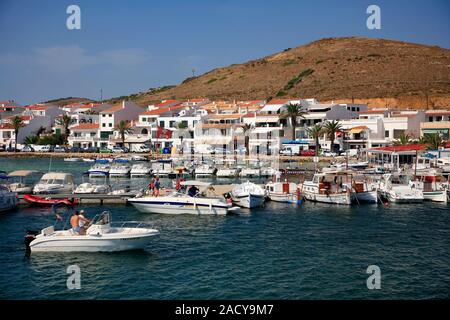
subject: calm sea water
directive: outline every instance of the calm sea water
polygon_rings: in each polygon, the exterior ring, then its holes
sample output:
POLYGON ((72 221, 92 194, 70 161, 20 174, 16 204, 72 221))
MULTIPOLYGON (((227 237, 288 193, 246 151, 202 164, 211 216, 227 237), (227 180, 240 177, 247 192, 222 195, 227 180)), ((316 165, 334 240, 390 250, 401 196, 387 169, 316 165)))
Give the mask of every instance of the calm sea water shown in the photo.
MULTIPOLYGON (((417 205, 375 205, 347 207, 307 203, 299 207, 269 202, 264 208, 238 215, 219 217, 153 215, 140 213, 130 206, 83 206, 90 216, 108 209, 113 213, 113 220, 140 220, 153 223, 162 233, 143 251, 116 253, 37 253, 26 257, 22 238, 27 228, 38 229, 54 223, 54 216, 49 209, 24 208, 0 216, 0 298, 5 299, 406 299, 450 298, 450 206, 428 203, 417 205), (381 290, 368 290, 366 284, 368 265, 378 265, 381 269, 382 277, 381 290), (68 290, 66 268, 75 263, 81 268, 81 290, 68 290)), ((8 171, 23 168, 46 170, 49 159, 19 159, 15 161, 0 159, 0 170, 8 171)), ((54 160, 55 170, 60 166, 67 171, 79 172, 89 164, 69 164, 54 160)))

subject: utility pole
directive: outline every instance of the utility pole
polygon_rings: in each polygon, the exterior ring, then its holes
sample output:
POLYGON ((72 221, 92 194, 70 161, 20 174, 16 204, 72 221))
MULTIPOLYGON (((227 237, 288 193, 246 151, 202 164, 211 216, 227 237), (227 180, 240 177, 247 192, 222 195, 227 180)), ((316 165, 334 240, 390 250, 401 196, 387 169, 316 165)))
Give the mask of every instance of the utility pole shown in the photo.
POLYGON ((102 89, 100 89, 100 101, 102 104, 103 100, 102 93, 102 89))

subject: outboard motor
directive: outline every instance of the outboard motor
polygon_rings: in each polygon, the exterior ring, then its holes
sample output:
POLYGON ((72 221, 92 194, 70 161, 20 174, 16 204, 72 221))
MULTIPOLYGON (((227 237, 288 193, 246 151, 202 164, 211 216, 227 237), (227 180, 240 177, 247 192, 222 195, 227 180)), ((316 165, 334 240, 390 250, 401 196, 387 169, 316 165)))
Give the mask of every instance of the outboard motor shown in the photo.
POLYGON ((36 237, 39 233, 39 231, 27 230, 27 231, 26 235, 24 239, 25 246, 27 251, 30 251, 30 244, 36 237))

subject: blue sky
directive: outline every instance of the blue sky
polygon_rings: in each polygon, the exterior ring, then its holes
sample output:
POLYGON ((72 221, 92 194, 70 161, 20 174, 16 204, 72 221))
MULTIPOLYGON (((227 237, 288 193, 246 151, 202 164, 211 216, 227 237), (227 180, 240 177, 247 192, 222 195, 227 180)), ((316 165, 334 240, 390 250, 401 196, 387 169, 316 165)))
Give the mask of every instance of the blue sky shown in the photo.
POLYGON ((364 36, 402 40, 450 48, 450 1, 444 0, 351 1, 323 0, 305 1, 273 0, 167 0, 163 1, 49 0, 30 1, 20 0, 0 0, 0 99, 14 99, 20 103, 27 104, 60 97, 77 96, 99 99, 101 87, 106 98, 142 91, 152 87, 178 83, 191 75, 194 67, 197 75, 215 68, 262 57, 290 47, 295 47, 324 37, 347 36, 364 36), (67 30, 66 25, 66 9, 71 3, 81 7, 81 30, 67 30), (366 9, 372 3, 381 7, 381 30, 368 30, 366 26, 366 9))

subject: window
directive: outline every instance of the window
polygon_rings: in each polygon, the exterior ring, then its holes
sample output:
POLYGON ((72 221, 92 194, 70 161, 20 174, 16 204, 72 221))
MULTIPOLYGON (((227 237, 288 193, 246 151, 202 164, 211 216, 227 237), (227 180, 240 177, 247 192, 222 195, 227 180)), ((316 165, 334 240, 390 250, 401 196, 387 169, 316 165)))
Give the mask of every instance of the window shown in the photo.
POLYGON ((106 127, 106 124, 104 123, 103 122, 102 127, 106 127))
POLYGON ((431 115, 429 118, 429 122, 433 122, 433 117, 431 115))
POLYGON ((112 127, 112 123, 109 123, 109 127, 112 127))
POLYGON ((109 114, 109 117, 112 117, 112 114, 109 114))
POLYGON ((106 114, 102 114, 102 117, 106 117, 106 114))
POLYGON ((164 121, 160 121, 159 123, 160 125, 159 126, 163 128, 164 128, 164 121))
POLYGON ((385 136, 384 134, 385 138, 387 138, 389 137, 389 131, 387 130, 385 130, 385 136))
POLYGON ((142 122, 147 122, 147 118, 143 117, 142 120, 142 122))

